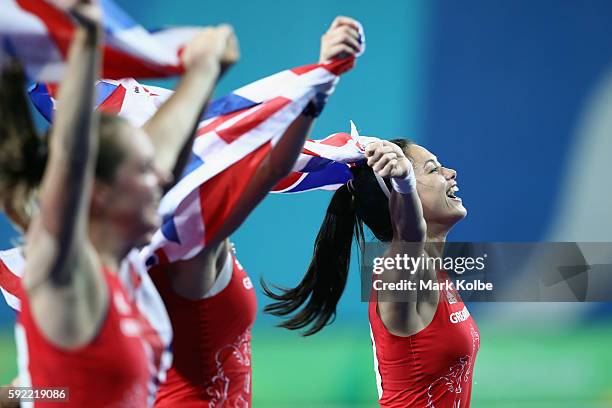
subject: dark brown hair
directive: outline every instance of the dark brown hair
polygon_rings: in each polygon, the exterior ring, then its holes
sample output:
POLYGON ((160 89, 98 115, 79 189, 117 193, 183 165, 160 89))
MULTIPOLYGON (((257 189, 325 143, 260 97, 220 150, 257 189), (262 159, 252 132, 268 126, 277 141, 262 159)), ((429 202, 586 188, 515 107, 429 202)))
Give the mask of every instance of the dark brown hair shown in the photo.
MULTIPOLYGON (((4 212, 20 227, 25 229, 29 223, 35 194, 43 176, 48 154, 48 134, 41 137, 36 130, 31 115, 25 91, 25 77, 22 67, 14 61, 3 67, 0 77, 0 204, 4 212)), ((121 126, 126 126, 127 122, 118 116, 102 114, 100 120, 100 136, 98 154, 96 165, 96 179, 105 182, 112 182, 125 153, 119 142, 118 134, 121 126)))

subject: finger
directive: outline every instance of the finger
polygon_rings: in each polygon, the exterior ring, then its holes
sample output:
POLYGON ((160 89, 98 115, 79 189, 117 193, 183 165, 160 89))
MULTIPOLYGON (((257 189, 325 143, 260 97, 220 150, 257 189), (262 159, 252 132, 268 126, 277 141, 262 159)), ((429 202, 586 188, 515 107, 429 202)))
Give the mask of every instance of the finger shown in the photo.
POLYGON ((394 154, 385 154, 377 161, 373 164, 372 169, 377 172, 382 170, 391 160, 397 160, 397 156, 394 154))
POLYGON ((380 142, 374 142, 368 143, 365 147, 365 153, 366 157, 370 156, 380 147, 382 147, 382 142, 378 141, 380 142))
POLYGON ((372 156, 378 155, 376 156, 380 157, 384 154, 391 153, 395 153, 394 149, 390 146, 382 143, 379 143, 379 145, 372 148, 374 150, 371 150, 369 155, 372 156))
POLYGON ((393 159, 397 159, 396 155, 392 153, 382 155, 378 160, 371 160, 371 167, 375 170, 379 170, 383 168, 389 160, 393 159))
POLYGON ((326 59, 340 58, 344 58, 355 54, 355 52, 352 48, 347 45, 343 44, 339 44, 328 48, 326 55, 327 55, 326 59))
POLYGON ((379 176, 384 177, 389 177, 392 173, 394 169, 398 162, 397 159, 392 159, 379 171, 378 172, 379 176))
POLYGON ((355 28, 350 26, 343 26, 338 29, 338 30, 349 36, 353 38, 359 43, 360 37, 359 31, 355 28))
POLYGON ((353 19, 349 17, 343 16, 337 16, 332 23, 330 27, 330 30, 340 26, 343 25, 347 25, 351 26, 357 30, 359 29, 359 25, 356 20, 353 19))
POLYGON ((233 27, 229 24, 220 24, 215 28, 218 34, 224 38, 228 40, 233 36, 235 35, 234 32, 233 27))
POLYGON ((375 153, 383 147, 383 146, 382 142, 373 142, 366 145, 365 152, 366 157, 369 157, 374 156, 375 153))
POLYGON ((405 155, 403 151, 397 144, 384 140, 383 143, 385 146, 389 146, 398 156, 399 157, 405 157, 405 155))
POLYGON ((325 38, 324 42, 328 47, 340 44, 345 44, 349 46, 356 52, 360 51, 361 45, 357 39, 344 32, 336 31, 329 34, 328 38, 325 38))
POLYGON ((338 38, 338 36, 343 36, 350 37, 354 39, 359 43, 360 37, 358 31, 351 27, 347 26, 343 26, 338 28, 331 30, 325 33, 323 37, 331 38, 338 38))

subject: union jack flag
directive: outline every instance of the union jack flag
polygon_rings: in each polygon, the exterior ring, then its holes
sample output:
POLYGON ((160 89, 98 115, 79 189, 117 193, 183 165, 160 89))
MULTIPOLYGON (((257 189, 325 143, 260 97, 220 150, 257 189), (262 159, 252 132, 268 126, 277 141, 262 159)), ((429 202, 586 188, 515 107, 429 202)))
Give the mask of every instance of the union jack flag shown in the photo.
MULTIPOLYGON (((30 78, 37 81, 55 82, 61 79, 65 66, 65 61, 75 26, 69 15, 43 0, 0 0, 0 65, 8 57, 15 57, 23 64, 30 78)), ((105 34, 103 66, 102 76, 106 78, 145 77, 164 77, 178 74, 183 71, 179 58, 180 49, 199 29, 192 27, 171 28, 152 33, 147 31, 110 0, 100 0, 103 17, 102 23, 105 34)))
POLYGON ((9 307, 15 311, 19 311, 21 307, 21 280, 23 272, 23 268, 25 263, 20 248, 13 248, 12 250, 0 251, 0 291, 9 307))
MULTIPOLYGON (((163 198, 160 205, 160 212, 163 217, 163 226, 155 233, 151 244, 144 250, 150 255, 149 260, 150 265, 191 258, 213 239, 233 210, 255 171, 292 122, 317 94, 329 92, 335 85, 340 74, 350 69, 354 63, 354 56, 321 64, 314 64, 283 71, 247 85, 211 103, 198 127, 191 159, 178 183, 163 198)), ((127 118, 136 126, 142 125, 170 95, 171 91, 156 87, 145 86, 132 79, 116 81, 106 80, 98 82, 98 109, 115 112, 127 118)), ((37 84, 29 92, 35 105, 46 118, 51 119, 53 110, 55 87, 44 84, 37 84)))
POLYGON ((354 123, 351 120, 351 134, 343 133, 336 133, 320 140, 307 140, 301 153, 295 164, 292 172, 274 187, 272 193, 298 193, 317 189, 330 190, 335 190, 353 178, 349 167, 365 159, 365 145, 379 139, 372 137, 360 136, 354 123))

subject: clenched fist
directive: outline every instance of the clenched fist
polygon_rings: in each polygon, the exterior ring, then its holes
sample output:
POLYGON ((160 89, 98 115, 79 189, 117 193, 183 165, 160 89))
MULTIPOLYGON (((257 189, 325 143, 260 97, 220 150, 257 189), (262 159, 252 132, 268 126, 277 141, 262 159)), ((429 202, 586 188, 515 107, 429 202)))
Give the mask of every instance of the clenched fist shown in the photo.
POLYGON ((381 177, 390 177, 403 178, 407 177, 410 172, 412 165, 399 146, 391 142, 384 140, 368 144, 365 148, 365 155, 367 159, 367 164, 381 177))
POLYGON ((217 62, 225 69, 237 62, 240 57, 240 53, 237 38, 231 25, 225 24, 214 27, 208 27, 204 28, 189 41, 183 50, 181 57, 182 62, 185 67, 189 69, 203 63, 212 61, 217 62))
POLYGON ((321 38, 321 45, 319 62, 323 63, 334 58, 344 58, 358 53, 361 49, 359 29, 359 25, 356 20, 348 17, 337 16, 326 33, 321 38))

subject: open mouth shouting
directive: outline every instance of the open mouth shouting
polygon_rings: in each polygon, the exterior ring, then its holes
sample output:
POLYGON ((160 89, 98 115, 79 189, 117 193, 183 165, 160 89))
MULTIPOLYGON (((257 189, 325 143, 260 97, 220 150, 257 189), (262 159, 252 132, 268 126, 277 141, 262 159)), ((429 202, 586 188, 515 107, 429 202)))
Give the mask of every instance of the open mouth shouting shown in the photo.
POLYGON ((446 194, 449 199, 459 202, 463 201, 461 199, 461 198, 456 195, 456 194, 459 190, 457 184, 453 184, 447 191, 446 194))

